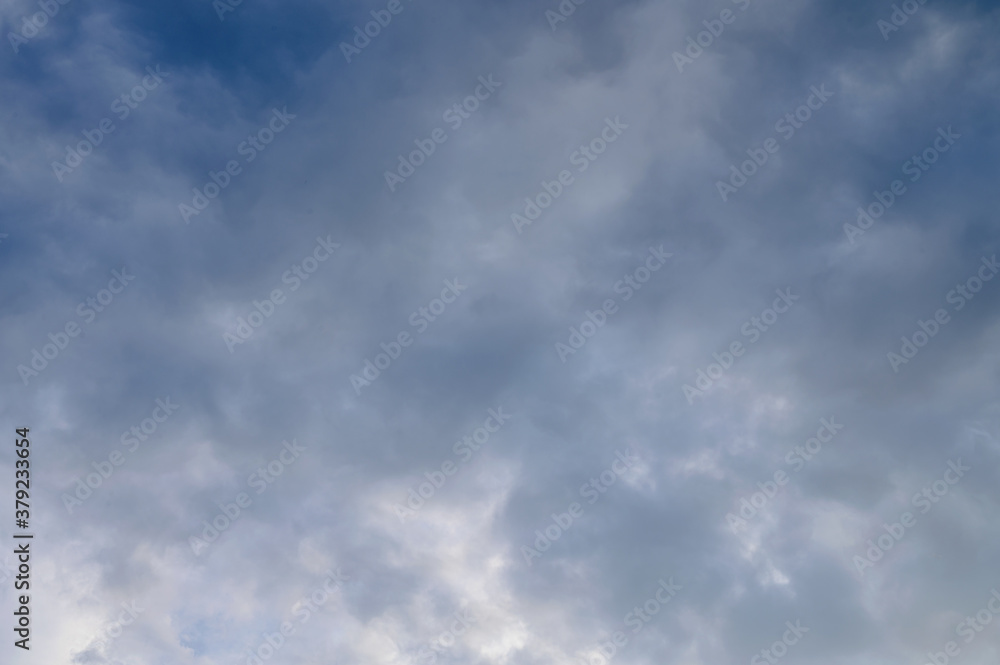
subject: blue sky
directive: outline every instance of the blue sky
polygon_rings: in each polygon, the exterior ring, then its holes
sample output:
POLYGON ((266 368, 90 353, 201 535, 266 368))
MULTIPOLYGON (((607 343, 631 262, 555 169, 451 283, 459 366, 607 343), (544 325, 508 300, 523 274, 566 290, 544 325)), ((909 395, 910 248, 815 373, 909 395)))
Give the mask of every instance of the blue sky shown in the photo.
MULTIPOLYGON (((848 663, 918 665, 949 649, 963 665, 995 662, 1000 647, 990 608, 998 552, 996 460, 1000 452, 997 179, 1000 14, 994 2, 659 1, 434 4, 418 0, 365 3, 267 2, 102 2, 0 2, 0 196, 3 426, 32 428, 33 649, 2 647, 14 662, 93 665, 446 664, 848 663), (123 603, 142 608, 126 625, 123 603)), ((5 577, 1 604, 14 608, 14 589, 5 577)), ((2 476, 14 478, 14 456, 2 455, 2 476)))

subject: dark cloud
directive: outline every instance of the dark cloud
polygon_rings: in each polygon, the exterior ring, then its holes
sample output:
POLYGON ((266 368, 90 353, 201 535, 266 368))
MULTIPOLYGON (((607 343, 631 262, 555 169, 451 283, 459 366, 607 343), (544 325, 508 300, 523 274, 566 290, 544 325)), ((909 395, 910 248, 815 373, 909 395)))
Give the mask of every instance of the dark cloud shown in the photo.
MULTIPOLYGON (((997 316, 1000 282, 985 281, 971 297, 953 295, 997 253, 995 168, 998 58, 995 3, 924 3, 885 39, 877 21, 891 19, 893 4, 769 2, 487 3, 450 7, 409 0, 348 63, 340 46, 388 5, 247 2, 220 18, 212 2, 65 4, 33 38, 1 57, 0 212, 5 424, 32 427, 35 528, 43 545, 35 559, 36 656, 52 662, 247 662, 247 649, 287 662, 478 663, 595 662, 618 630, 629 637, 612 658, 623 663, 750 661, 798 620, 809 629, 785 656, 802 663, 852 659, 923 662, 955 639, 968 663, 989 659, 997 643, 987 628, 968 644, 955 632, 960 621, 985 607, 996 579, 997 316), (107 116, 117 125, 61 182, 52 169, 107 116), (130 453, 122 438, 166 397, 182 406, 130 453), (950 317, 907 363, 893 367, 889 357, 942 307, 950 317), (786 455, 815 435, 823 417, 845 427, 798 471, 786 455), (916 523, 862 574, 857 559, 908 510, 916 523), (915 497, 959 458, 971 469, 924 513, 915 497), (844 228, 898 179, 907 189, 861 235, 844 228), (111 105, 158 65, 169 75, 122 119, 111 105), (683 587, 634 634, 627 620, 670 577, 683 587), (125 266, 136 279, 92 317, 78 309, 125 266), (718 184, 774 138, 777 148, 723 201, 718 184), (500 406, 512 417, 466 460, 459 446, 500 406), (734 18, 679 72, 675 57, 725 10, 734 18), (737 531, 728 522, 779 470, 789 477, 737 531), (446 115, 490 75, 501 84, 455 127, 446 115), (241 167, 187 224, 178 205, 192 206, 233 159, 241 167), (293 439, 306 449, 261 486, 253 482, 293 439), (949 127, 960 136, 925 169, 913 163, 949 127), (145 609, 117 638, 101 643, 125 602, 145 609), (511 219, 547 189, 552 199, 520 233, 511 219), (821 86, 834 93, 805 120, 785 121, 821 86), (660 245, 672 257, 645 281, 637 270, 660 245), (402 156, 418 166, 392 191, 385 181, 402 156), (769 319, 778 289, 800 297, 787 312, 769 319), (240 322, 262 311, 250 337, 227 347, 240 322), (446 135, 423 160, 410 158, 437 128, 446 135), (326 260, 309 262, 319 238, 340 245, 326 260), (284 109, 295 117, 281 133, 260 133, 284 109), (627 127, 614 142, 594 142, 615 118, 627 127), (67 501, 88 479, 100 485, 68 511, 67 501), (583 329, 610 298, 616 306, 601 325, 583 329), (332 594, 321 590, 338 566, 348 578, 332 594), (196 555, 189 540, 214 531, 220 535, 196 555), (545 12, 576 7, 553 31, 545 12), (106 479, 99 475, 115 450, 125 459, 106 479), (619 473, 612 464, 627 449, 638 461, 619 473), (466 288, 445 305, 446 279, 466 288), (537 559, 523 556, 549 527, 537 559), (459 632, 456 611, 477 617, 459 632), (574 179, 553 196, 561 170, 574 179), (560 525, 575 501, 583 514, 560 525), (736 340, 745 353, 724 360, 736 340), (275 647, 283 621, 293 630, 275 647)), ((2 9, 5 36, 39 7, 25 1, 2 9)))

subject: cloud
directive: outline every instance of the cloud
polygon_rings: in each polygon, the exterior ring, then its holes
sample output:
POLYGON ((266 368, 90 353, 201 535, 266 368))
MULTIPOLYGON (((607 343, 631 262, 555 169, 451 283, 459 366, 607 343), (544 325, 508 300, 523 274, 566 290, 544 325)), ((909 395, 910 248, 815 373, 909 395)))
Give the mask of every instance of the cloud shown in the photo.
MULTIPOLYGON (((894 6, 813 1, 791 7, 775 2, 484 3, 449 7, 402 0, 400 5, 242 2, 221 19, 211 2, 62 4, 33 37, 1 57, 0 217, 5 423, 31 429, 33 561, 33 648, 14 662, 155 663, 313 662, 320 655, 345 663, 590 663, 635 663, 749 662, 797 621, 810 628, 787 656, 802 663, 849 660, 923 662, 955 639, 969 664, 995 656, 988 626, 968 647, 956 630, 990 598, 996 547, 996 286, 988 282, 959 308, 947 298, 997 253, 995 202, 997 12, 989 3, 923 4, 885 40, 879 26, 894 6), (914 501, 958 457, 970 470, 863 575, 854 562, 914 501), (845 426, 735 533, 726 521, 831 417, 845 426), (513 415, 402 524, 393 508, 457 456, 455 447, 500 406, 513 415), (62 500, 124 448, 123 434, 149 419, 159 398, 182 405, 71 513, 62 500), (895 373, 889 356, 941 307, 950 319, 895 373), (583 509, 530 567, 520 551, 576 501, 583 509), (906 187, 853 244, 844 229, 897 181, 906 187), (189 544, 243 492, 250 500, 200 555, 189 544), (778 147, 724 201, 718 187, 770 140, 778 147), (683 587, 635 633, 630 622, 668 577, 683 587), (348 63, 343 47, 385 10, 393 16, 348 63), (260 494, 256 482, 292 440, 305 448, 293 465, 282 460, 260 494), (961 135, 926 168, 914 166, 941 133, 961 135), (556 350, 574 340, 598 309, 608 316, 570 356, 556 350), (101 638, 133 601, 144 610, 111 641, 101 638), (136 279, 105 304, 101 294, 124 265, 136 279), (603 474, 627 448, 638 461, 606 483, 603 474), (679 71, 674 58, 704 31, 702 51, 679 71), (801 299, 772 322, 767 312, 786 289, 801 299), (346 579, 320 604, 313 595, 338 568, 346 579), (91 148, 69 172, 55 173, 82 141, 91 148), (642 282, 651 248, 671 257, 642 282), (737 340, 745 352, 712 377, 737 340), (832 92, 817 110, 807 105, 818 88, 832 92), (687 399, 701 370, 712 385, 687 399), (380 370, 357 391, 368 360, 380 370), (447 283, 465 287, 446 307, 447 283), (295 118, 276 131, 275 113, 295 118), (202 206, 185 220, 179 206, 202 206)), ((18 1, 0 9, 7 35, 40 5, 18 1)))

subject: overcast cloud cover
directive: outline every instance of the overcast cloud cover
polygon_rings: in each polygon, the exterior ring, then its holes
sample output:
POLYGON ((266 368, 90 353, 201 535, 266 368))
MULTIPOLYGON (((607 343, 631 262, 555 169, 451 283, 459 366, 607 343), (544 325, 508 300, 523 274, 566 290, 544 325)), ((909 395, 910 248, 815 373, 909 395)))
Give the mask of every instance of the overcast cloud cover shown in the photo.
POLYGON ((708 665, 731 664, 986 665, 1000 658, 998 489, 1000 340, 997 161, 1000 52, 998 3, 980 1, 652 0, 533 2, 355 2, 42 0, 52 14, 35 31, 23 21, 41 11, 37 1, 0 0, 0 246, 4 529, 0 663, 59 665, 448 665, 708 665), (13 647, 14 428, 31 427, 32 498, 31 651, 13 647))

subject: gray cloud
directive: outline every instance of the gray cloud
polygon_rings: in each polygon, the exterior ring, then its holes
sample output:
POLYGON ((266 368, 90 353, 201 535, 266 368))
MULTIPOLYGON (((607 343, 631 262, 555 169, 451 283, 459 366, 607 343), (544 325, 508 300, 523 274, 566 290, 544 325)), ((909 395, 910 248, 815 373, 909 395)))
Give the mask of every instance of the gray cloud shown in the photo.
MULTIPOLYGON (((787 662, 924 662, 954 639, 963 663, 987 662, 996 652, 990 625, 968 642, 958 629, 990 600, 996 549, 996 310, 1000 286, 989 281, 959 308, 948 296, 997 253, 994 190, 997 13, 992 3, 924 4, 886 40, 878 27, 893 3, 582 3, 553 30, 546 16, 559 2, 441 6, 401 0, 402 9, 348 64, 340 46, 387 4, 243 3, 221 21, 211 3, 63 5, 36 37, 0 58, 4 105, 0 144, 4 353, 3 416, 8 428, 31 426, 35 533, 32 653, 15 649, 15 662, 244 664, 250 651, 263 661, 411 664, 601 662, 600 648, 623 632, 615 663, 750 661, 798 620, 810 630, 788 649, 787 662), (512 417, 403 523, 393 508, 456 455, 454 446, 501 405, 512 417), (843 227, 898 178, 907 189, 852 245, 843 227), (61 183, 51 167, 107 116, 117 125, 61 183), (853 560, 907 510, 916 523, 863 575, 853 560), (951 319, 896 373, 888 357, 941 307, 951 319), (716 185, 773 136, 780 148, 726 201, 716 185), (790 480, 736 533, 725 519, 781 469, 790 480), (384 176, 438 127, 448 136, 393 192, 384 176), (913 498, 959 457, 971 470, 924 514, 913 498), (187 225, 179 210, 232 159, 241 170, 187 225), (798 471, 785 458, 831 416, 845 427, 798 471), (121 439, 167 397, 182 407, 131 453, 121 439), (224 337, 278 287, 285 298, 231 354, 224 337), (611 298, 618 308, 564 363, 556 347, 611 298), (574 179, 520 234, 511 221, 564 170, 574 179), (583 510, 529 567, 521 552, 576 501, 583 510), (776 124, 824 84, 834 95, 787 139, 776 124), (681 72, 673 57, 726 9, 735 17, 681 72), (64 500, 117 449, 126 460, 70 513, 64 500), (683 588, 636 632, 626 619, 670 577, 683 588), (243 491, 251 500, 200 555, 189 544, 243 491), (905 166, 949 126, 961 138, 917 179, 905 166), (259 493, 249 478, 294 439, 306 449, 259 493), (454 129, 444 115, 489 75, 502 84, 454 129), (168 76, 122 120, 111 106, 159 65, 168 76), (78 309, 125 266, 136 278, 93 318, 78 309), (639 459, 591 503, 583 488, 628 448, 639 459), (403 332, 413 340, 360 392, 350 382, 403 332), (276 107, 296 117, 249 161, 239 146, 268 125, 276 107), (684 393, 736 340, 746 349, 690 403, 684 393), (619 287, 661 245, 672 257, 639 288, 619 287), (801 298, 756 337, 751 332, 781 288, 801 298), (283 278, 313 253, 319 237, 340 246, 307 277, 283 278), (629 127, 592 159, 578 157, 616 116, 629 127), (347 579, 302 621, 306 601, 338 567, 347 579), (130 601, 144 611, 111 642, 99 642, 130 601), (468 288, 438 314, 433 302, 455 278, 468 288), (271 657, 260 650, 285 622, 293 628, 271 657), (69 322, 81 331, 57 348, 69 322), (453 629, 463 611, 478 620, 453 629)), ((0 9, 6 35, 39 6, 25 1, 0 9)))

